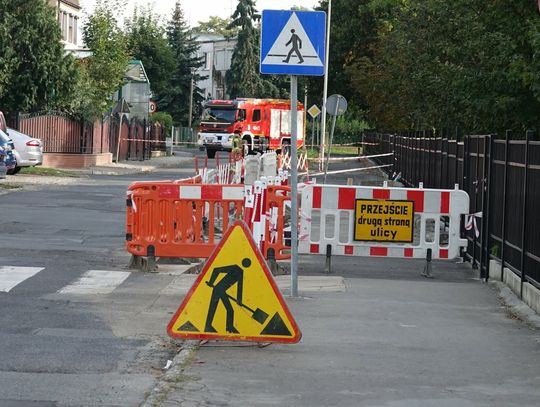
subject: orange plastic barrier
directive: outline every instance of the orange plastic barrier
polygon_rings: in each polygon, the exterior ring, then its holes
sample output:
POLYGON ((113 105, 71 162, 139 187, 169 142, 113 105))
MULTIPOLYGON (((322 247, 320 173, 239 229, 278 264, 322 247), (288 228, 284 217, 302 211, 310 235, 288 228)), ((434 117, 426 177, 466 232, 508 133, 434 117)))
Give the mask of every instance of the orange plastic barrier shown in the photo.
POLYGON ((126 230, 126 244, 128 252, 137 256, 199 258, 208 258, 231 222, 241 218, 244 200, 243 185, 207 185, 197 184, 198 180, 194 178, 189 180, 150 182, 135 182, 128 187, 126 230))
POLYGON ((275 259, 278 260, 290 259, 291 255, 290 251, 291 247, 286 244, 285 229, 285 210, 286 202, 291 200, 290 194, 291 190, 290 186, 268 185, 266 189, 265 209, 267 226, 265 229, 264 241, 262 247, 265 258, 268 258, 268 253, 269 249, 273 249, 275 254, 275 259))

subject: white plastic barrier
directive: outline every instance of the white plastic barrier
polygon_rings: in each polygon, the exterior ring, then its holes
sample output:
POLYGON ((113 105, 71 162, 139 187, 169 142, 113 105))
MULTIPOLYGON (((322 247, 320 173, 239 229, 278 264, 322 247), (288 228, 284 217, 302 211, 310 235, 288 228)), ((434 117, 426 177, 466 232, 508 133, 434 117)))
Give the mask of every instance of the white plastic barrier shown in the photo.
POLYGON ((249 185, 253 185, 255 181, 257 181, 260 177, 260 173, 261 161, 260 156, 256 156, 247 156, 245 159, 245 165, 244 184, 249 185))
POLYGON ((469 213, 469 195, 461 190, 446 190, 324 185, 305 185, 302 191, 300 221, 299 254, 326 254, 329 245, 333 255, 395 257, 404 258, 426 258, 428 249, 432 249, 432 259, 452 259, 460 256, 460 247, 467 246, 467 240, 460 237, 461 216, 469 213))
POLYGON ((274 177, 278 174, 277 167, 277 156, 276 152, 267 152, 262 155, 261 160, 261 176, 268 177, 274 177))

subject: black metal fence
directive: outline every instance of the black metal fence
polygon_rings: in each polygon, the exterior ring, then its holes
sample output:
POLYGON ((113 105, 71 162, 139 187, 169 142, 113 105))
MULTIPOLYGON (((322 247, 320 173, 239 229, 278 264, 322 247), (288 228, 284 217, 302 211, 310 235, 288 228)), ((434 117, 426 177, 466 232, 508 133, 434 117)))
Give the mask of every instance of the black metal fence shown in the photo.
POLYGON ((411 187, 417 187, 421 181, 426 188, 452 189, 455 185, 469 193, 471 214, 477 214, 476 220, 480 234, 477 238, 474 229, 466 233, 469 244, 463 258, 480 269, 482 278, 489 278, 489 260, 494 258, 520 277, 522 282, 528 282, 540 288, 540 210, 536 205, 540 204, 540 141, 534 141, 535 133, 528 131, 523 139, 514 139, 512 132, 507 132, 504 139, 499 139, 492 135, 470 135, 462 137, 445 132, 438 136, 428 132, 412 132, 397 134, 365 133, 364 138, 369 154, 395 153, 393 156, 378 159, 379 164, 392 164, 385 170, 393 175, 401 173, 401 181, 411 187))

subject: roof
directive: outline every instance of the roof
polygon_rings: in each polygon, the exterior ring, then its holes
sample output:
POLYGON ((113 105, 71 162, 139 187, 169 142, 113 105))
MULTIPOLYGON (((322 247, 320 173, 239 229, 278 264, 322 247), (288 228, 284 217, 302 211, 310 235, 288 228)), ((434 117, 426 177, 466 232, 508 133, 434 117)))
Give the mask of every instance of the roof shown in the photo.
POLYGON ((49 0, 49 4, 52 6, 57 6, 58 4, 58 2, 63 3, 67 5, 71 6, 77 9, 81 9, 80 3, 79 0, 49 0))
POLYGON ((149 83, 149 79, 142 63, 140 60, 131 60, 128 64, 125 74, 125 78, 130 82, 149 83))
POLYGON ((226 37, 220 34, 208 33, 200 33, 194 32, 194 37, 195 41, 200 43, 203 42, 217 42, 232 41, 236 41, 238 37, 234 36, 230 37, 226 37))

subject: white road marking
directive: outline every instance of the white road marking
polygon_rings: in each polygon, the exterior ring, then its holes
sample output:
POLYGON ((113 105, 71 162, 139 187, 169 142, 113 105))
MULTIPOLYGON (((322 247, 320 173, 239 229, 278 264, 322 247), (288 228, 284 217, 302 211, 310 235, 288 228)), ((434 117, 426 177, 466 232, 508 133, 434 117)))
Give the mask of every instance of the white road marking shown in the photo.
POLYGON ((98 270, 89 270, 78 279, 58 291, 59 294, 73 294, 77 295, 92 294, 106 294, 110 293, 124 281, 128 278, 131 273, 129 272, 116 271, 98 270))
POLYGON ((0 292, 8 292, 19 284, 43 270, 45 268, 39 267, 24 267, 6 266, 2 266, 0 269, 0 292))

